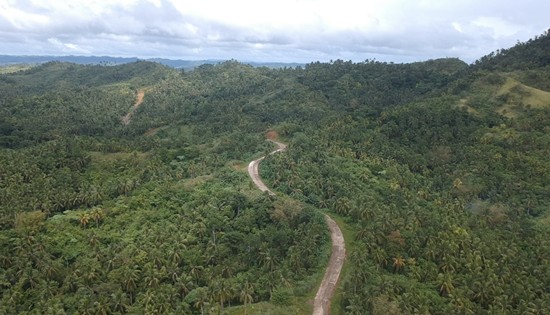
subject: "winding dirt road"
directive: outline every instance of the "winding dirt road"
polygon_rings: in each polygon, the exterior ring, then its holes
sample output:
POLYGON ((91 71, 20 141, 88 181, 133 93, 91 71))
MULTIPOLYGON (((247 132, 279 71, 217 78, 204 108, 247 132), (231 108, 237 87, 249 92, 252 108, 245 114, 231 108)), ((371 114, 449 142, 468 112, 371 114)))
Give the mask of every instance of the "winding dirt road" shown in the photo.
MULTIPOLYGON (((331 234, 332 248, 331 256, 322 281, 315 297, 314 303, 313 315, 326 315, 330 314, 330 303, 338 282, 345 258, 345 244, 342 232, 336 222, 327 215, 325 215, 325 220, 329 228, 331 234)), ((258 170, 260 162, 265 159, 265 156, 258 159, 251 161, 248 166, 248 171, 251 178, 254 183, 262 192, 266 192, 270 195, 275 196, 275 193, 268 188, 261 180, 258 170)), ((270 139, 268 139, 279 147, 271 153, 269 155, 285 151, 287 147, 285 144, 270 139)))
MULTIPOLYGON (((262 181, 259 175, 259 164, 265 157, 265 156, 258 159, 251 161, 248 166, 248 172, 252 180, 257 187, 263 192, 268 192, 269 195, 276 196, 262 181)), ((269 154, 271 155, 286 150, 286 145, 282 143, 272 140, 267 140, 274 143, 279 147, 274 151, 269 154)))

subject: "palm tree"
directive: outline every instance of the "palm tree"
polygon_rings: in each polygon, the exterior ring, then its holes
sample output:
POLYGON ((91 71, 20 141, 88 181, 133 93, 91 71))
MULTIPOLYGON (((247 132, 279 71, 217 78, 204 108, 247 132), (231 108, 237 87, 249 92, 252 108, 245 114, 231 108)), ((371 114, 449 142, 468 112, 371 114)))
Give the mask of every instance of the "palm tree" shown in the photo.
POLYGON ((91 212, 90 214, 90 218, 94 220, 96 224, 97 227, 99 227, 99 223, 103 220, 104 216, 104 213, 102 209, 98 208, 94 208, 91 212))
POLYGON ((86 228, 89 223, 90 219, 90 216, 86 213, 81 213, 79 217, 80 225, 85 228, 86 228))
POLYGON ((193 278, 193 279, 198 280, 201 276, 202 270, 205 268, 202 266, 193 264, 190 268, 190 273, 193 278))
POLYGON ((208 294, 205 288, 201 287, 202 288, 197 288, 197 292, 198 292, 196 300, 194 304, 195 309, 196 308, 200 308, 201 312, 201 315, 204 315, 204 308, 208 303, 208 294))
POLYGON ((368 227, 363 227, 362 229, 358 231, 355 237, 355 240, 368 240, 369 237, 372 233, 371 229, 368 227))
POLYGON ((393 258, 393 266, 394 272, 398 272, 402 270, 402 269, 405 265, 405 260, 402 256, 398 256, 398 257, 393 258))
POLYGON ((94 310, 96 315, 106 315, 110 313, 110 311, 108 305, 102 300, 98 300, 100 301, 95 301, 93 304, 93 310, 94 310))
POLYGON ((350 315, 359 315, 363 314, 364 310, 364 306, 360 304, 362 304, 362 297, 356 294, 353 294, 347 301, 349 305, 346 306, 346 309, 350 315))
POLYGON ((247 315, 247 308, 248 304, 253 303, 253 299, 252 294, 254 293, 254 289, 252 285, 247 281, 242 285, 240 293, 240 301, 244 303, 244 310, 245 308, 244 314, 247 315))
POLYGON ((439 288, 439 292, 441 296, 449 296, 450 293, 454 290, 453 281, 451 276, 448 272, 444 274, 439 274, 438 277, 438 281, 440 284, 439 288))
POLYGON ((378 264, 380 266, 384 268, 387 262, 386 257, 386 253, 384 249, 380 247, 376 247, 372 252, 373 255, 375 260, 378 264))
POLYGON ((87 192, 88 196, 88 201, 90 205, 95 205, 99 203, 103 198, 102 194, 101 193, 95 186, 91 186, 89 191, 87 192))
POLYGON ((218 300, 220 306, 219 313, 219 314, 223 313, 224 309, 224 305, 227 300, 230 299, 232 294, 231 289, 228 282, 224 279, 216 278, 218 279, 213 279, 213 283, 211 285, 214 297, 214 298, 218 300))
POLYGON ((322 199, 318 202, 318 207, 324 209, 325 209, 329 208, 330 204, 329 200, 324 198, 322 199))
POLYGON ((129 300, 126 294, 119 289, 115 293, 111 294, 112 304, 112 309, 114 312, 125 313, 127 308, 129 307, 129 300))
POLYGON ((338 198, 334 205, 336 212, 337 213, 341 215, 347 215, 351 207, 351 203, 349 199, 347 197, 338 198))
POLYGON ((94 249, 97 248, 100 243, 100 241, 97 235, 93 232, 92 232, 89 237, 88 243, 89 243, 94 249))
POLYGON ((189 275, 181 275, 183 276, 177 278, 175 282, 175 284, 179 292, 180 296, 184 297, 185 296, 192 290, 195 285, 195 284, 192 279, 194 279, 189 275))
POLYGON ((127 267, 124 271, 125 277, 124 287, 126 291, 126 292, 130 294, 130 301, 133 302, 133 295, 135 291, 137 288, 137 284, 139 280, 140 271, 136 268, 138 267, 136 265, 135 268, 131 268, 127 267))
POLYGON ((264 242, 260 247, 260 250, 258 254, 259 256, 259 261, 263 266, 267 267, 268 270, 273 271, 276 265, 277 261, 275 257, 271 254, 271 251, 267 243, 264 242))

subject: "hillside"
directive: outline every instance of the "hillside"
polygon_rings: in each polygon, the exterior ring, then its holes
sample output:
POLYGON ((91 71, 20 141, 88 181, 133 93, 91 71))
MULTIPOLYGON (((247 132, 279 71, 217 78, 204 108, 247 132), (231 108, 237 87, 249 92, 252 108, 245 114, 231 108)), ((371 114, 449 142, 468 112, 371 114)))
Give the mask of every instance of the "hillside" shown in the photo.
POLYGON ((328 260, 330 245, 323 213, 329 213, 345 226, 347 260, 336 301, 332 304, 331 314, 431 313, 436 314, 542 313, 550 307, 550 242, 550 164, 550 74, 544 50, 538 49, 549 34, 509 49, 508 57, 487 57, 470 66, 457 59, 440 59, 410 64, 390 64, 373 61, 312 63, 302 68, 256 68, 233 60, 184 72, 146 61, 114 66, 82 65, 56 62, 0 74, 0 314, 55 313, 141 314, 146 313, 202 314, 207 313, 311 313, 310 300, 328 260), (247 163, 272 151, 272 145, 264 140, 267 132, 289 143, 286 153, 266 156, 259 174, 277 194, 276 198, 257 191, 245 172, 247 163), (131 112, 131 118, 125 125, 122 118, 131 112), (536 54, 521 53, 531 46, 536 54))
POLYGON ((550 29, 543 34, 527 41, 528 42, 518 42, 518 44, 513 47, 506 49, 504 48, 490 54, 479 59, 475 64, 476 67, 489 70, 509 71, 518 70, 523 71, 545 67, 550 65, 550 57, 548 54, 548 47, 550 47, 550 29))

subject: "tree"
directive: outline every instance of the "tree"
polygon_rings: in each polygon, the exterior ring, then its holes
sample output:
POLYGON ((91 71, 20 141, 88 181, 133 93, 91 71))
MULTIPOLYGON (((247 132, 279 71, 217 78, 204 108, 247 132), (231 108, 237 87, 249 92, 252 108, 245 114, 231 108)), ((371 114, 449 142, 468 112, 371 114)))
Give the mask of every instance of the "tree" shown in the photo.
POLYGON ((204 315, 204 308, 207 304, 208 306, 208 294, 206 290, 206 289, 201 287, 197 289, 197 295, 196 300, 194 304, 194 307, 200 309, 201 311, 201 315, 204 315))
POLYGON ((244 304, 245 314, 246 315, 248 314, 248 305, 253 302, 253 297, 254 289, 252 285, 247 281, 241 286, 240 295, 239 293, 240 299, 240 301, 244 304))
POLYGON ((90 216, 90 219, 94 220, 96 224, 96 227, 99 227, 100 222, 102 221, 104 217, 104 213, 102 209, 98 208, 94 208, 90 213, 89 218, 90 216))
POLYGON ((79 216, 79 221, 81 226, 85 228, 88 226, 90 219, 90 215, 87 213, 81 213, 79 216))
POLYGON ((230 283, 226 280, 221 278, 213 279, 210 285, 212 292, 214 298, 218 301, 219 305, 219 314, 224 313, 224 308, 225 302, 229 300, 232 296, 232 292, 231 290, 230 283))
POLYGON ((402 256, 398 256, 393 258, 393 271, 396 272, 400 272, 403 268, 405 265, 405 260, 402 256))
POLYGON ((454 289, 453 282, 451 274, 447 273, 443 274, 438 274, 437 278, 439 283, 440 283, 439 288, 439 292, 441 296, 449 296, 450 294, 454 289))

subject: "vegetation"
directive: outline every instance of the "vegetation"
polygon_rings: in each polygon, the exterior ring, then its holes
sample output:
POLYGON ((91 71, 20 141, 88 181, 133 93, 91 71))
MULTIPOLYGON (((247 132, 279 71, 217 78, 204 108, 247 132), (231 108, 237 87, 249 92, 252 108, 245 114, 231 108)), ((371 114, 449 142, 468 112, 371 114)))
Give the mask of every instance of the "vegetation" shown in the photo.
POLYGON ((550 307, 550 213, 550 163, 550 82, 546 33, 535 39, 481 59, 472 66, 451 58, 404 65, 368 61, 357 63, 338 61, 281 69, 256 68, 233 61, 199 67, 189 73, 142 61, 118 66, 77 65, 57 62, 0 73, 0 314, 184 314, 278 312, 296 301, 304 304, 327 260, 328 236, 322 212, 333 212, 344 219, 346 236, 353 235, 339 297, 332 311, 344 314, 385 313, 488 314, 497 313, 542 314, 550 307), (278 193, 277 198, 262 194, 253 187, 245 171, 247 162, 272 150, 264 138, 265 131, 275 132, 289 144, 288 152, 267 157, 260 168, 261 175, 278 193), (132 108, 139 90, 145 93, 142 105, 136 108, 127 126, 121 118, 132 108))
MULTIPOLYGON (((311 276, 325 264, 328 236, 322 215, 312 207, 283 198, 271 199, 250 186, 248 176, 239 166, 269 148, 259 130, 265 130, 266 124, 249 127, 233 113, 239 105, 209 94, 217 93, 218 87, 203 86, 199 78, 188 78, 180 72, 149 63, 141 62, 117 67, 87 66, 52 63, 2 77, 2 149, 0 153, 0 242, 1 314, 45 313, 68 314, 176 313, 180 314, 222 312, 228 305, 243 304, 245 308, 254 301, 265 301, 277 297, 277 291, 303 294, 312 290, 311 276), (132 107, 137 89, 145 89, 146 99, 126 127, 120 119, 132 107), (209 115, 207 107, 224 103, 227 108, 209 115), (217 104, 211 104, 207 98, 217 99, 217 104), (240 128, 255 128, 241 133, 240 128), (224 117, 235 125, 226 125, 224 117)), ((189 76, 204 75, 198 72, 189 76)))

